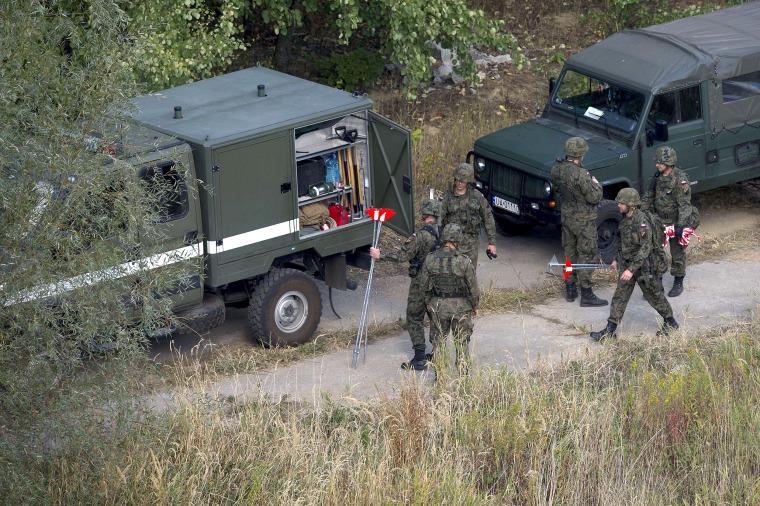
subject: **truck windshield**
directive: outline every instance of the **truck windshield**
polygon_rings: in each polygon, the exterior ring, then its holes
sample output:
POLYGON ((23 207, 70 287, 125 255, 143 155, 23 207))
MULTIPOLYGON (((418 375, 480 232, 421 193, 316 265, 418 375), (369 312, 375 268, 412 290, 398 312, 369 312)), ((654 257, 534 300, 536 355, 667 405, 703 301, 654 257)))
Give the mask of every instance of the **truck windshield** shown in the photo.
POLYGON ((552 109, 570 113, 578 119, 589 121, 603 129, 620 131, 630 133, 635 131, 644 105, 644 95, 636 91, 572 70, 567 70, 562 76, 553 96, 552 103, 552 109))

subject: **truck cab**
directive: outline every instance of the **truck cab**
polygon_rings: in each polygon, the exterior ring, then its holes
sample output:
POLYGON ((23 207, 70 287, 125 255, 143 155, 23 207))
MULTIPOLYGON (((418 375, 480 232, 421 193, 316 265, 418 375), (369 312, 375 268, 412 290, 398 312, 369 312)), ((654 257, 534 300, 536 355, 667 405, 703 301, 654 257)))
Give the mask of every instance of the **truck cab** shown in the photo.
POLYGON ((604 190, 604 200, 599 204, 597 223, 599 252, 604 261, 611 261, 620 217, 613 199, 621 188, 632 187, 643 193, 655 170, 653 157, 657 148, 668 144, 678 152, 679 167, 689 175, 694 193, 760 176, 760 43, 760 4, 753 2, 744 5, 642 29, 620 32, 570 57, 557 79, 550 80, 549 98, 540 117, 479 138, 467 158, 474 166, 478 186, 492 205, 493 213, 504 229, 520 232, 537 225, 559 224, 561 201, 554 191, 549 172, 558 159, 564 157, 563 146, 568 137, 580 136, 590 145, 582 165, 599 180, 604 190))

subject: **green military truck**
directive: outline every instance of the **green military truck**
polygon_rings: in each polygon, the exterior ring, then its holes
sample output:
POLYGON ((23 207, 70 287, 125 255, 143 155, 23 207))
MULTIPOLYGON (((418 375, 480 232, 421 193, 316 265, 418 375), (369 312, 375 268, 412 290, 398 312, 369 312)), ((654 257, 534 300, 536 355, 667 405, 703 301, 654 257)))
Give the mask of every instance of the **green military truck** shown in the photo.
POLYGON ((134 98, 127 118, 131 125, 131 152, 123 157, 130 164, 124 177, 139 177, 149 182, 162 177, 172 190, 161 213, 159 243, 140 244, 141 256, 125 264, 30 290, 4 299, 5 305, 43 298, 54 300, 57 292, 81 289, 105 276, 139 275, 139 269, 157 269, 170 264, 183 265, 177 291, 168 294, 178 317, 176 327, 150 330, 153 337, 185 329, 204 331, 224 322, 226 306, 248 307, 248 319, 255 336, 269 345, 292 345, 311 339, 322 315, 322 295, 316 280, 340 291, 357 287, 347 276, 347 265, 369 267, 368 247, 373 241, 374 223, 366 211, 373 207, 391 208, 397 213, 384 224, 407 236, 414 230, 410 131, 373 112, 371 99, 264 68, 256 67, 134 98), (339 184, 327 185, 327 159, 337 162, 339 184))
POLYGON ((743 5, 646 28, 620 32, 568 58, 558 78, 550 80, 548 102, 538 118, 478 138, 466 159, 474 165, 478 187, 490 202, 495 216, 502 228, 519 234, 537 225, 559 224, 561 204, 549 175, 557 157, 564 157, 563 146, 568 137, 579 136, 590 146, 583 163, 604 187, 604 199, 598 207, 597 229, 600 254, 606 262, 614 256, 614 243, 620 218, 614 199, 620 188, 633 187, 642 192, 655 171, 653 157, 657 148, 666 144, 677 150, 679 166, 688 174, 695 193, 760 176, 760 2, 750 2, 743 5))

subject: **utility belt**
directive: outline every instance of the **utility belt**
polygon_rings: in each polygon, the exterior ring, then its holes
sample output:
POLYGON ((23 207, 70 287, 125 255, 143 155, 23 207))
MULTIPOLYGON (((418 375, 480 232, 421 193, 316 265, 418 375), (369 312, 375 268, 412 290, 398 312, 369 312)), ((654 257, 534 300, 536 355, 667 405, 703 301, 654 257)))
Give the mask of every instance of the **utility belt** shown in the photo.
POLYGON ((433 290, 433 295, 434 297, 443 298, 462 298, 466 297, 466 295, 460 292, 444 293, 442 293, 436 290, 433 290))

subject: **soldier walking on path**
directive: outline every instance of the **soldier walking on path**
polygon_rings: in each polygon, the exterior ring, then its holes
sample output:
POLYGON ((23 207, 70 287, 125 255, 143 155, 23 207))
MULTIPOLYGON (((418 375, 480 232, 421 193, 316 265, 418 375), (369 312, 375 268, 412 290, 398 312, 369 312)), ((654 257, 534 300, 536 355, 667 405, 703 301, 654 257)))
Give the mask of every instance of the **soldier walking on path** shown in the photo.
POLYGON ((667 296, 674 297, 679 296, 683 290, 683 281, 686 269, 686 247, 679 242, 685 227, 692 226, 686 222, 692 213, 690 183, 687 175, 675 166, 677 159, 677 153, 672 147, 664 146, 657 149, 654 159, 657 171, 650 181, 649 187, 642 200, 641 210, 650 210, 656 215, 662 226, 674 225, 675 237, 669 237, 669 243, 671 258, 670 272, 674 277, 674 284, 667 296))
POLYGON ((427 256, 419 276, 420 289, 425 292, 425 302, 431 317, 430 338, 433 345, 433 355, 440 346, 442 352, 437 352, 445 357, 446 339, 451 330, 456 350, 456 364, 460 374, 466 374, 469 368, 470 357, 469 352, 469 343, 473 330, 472 318, 478 317, 479 290, 474 267, 470 259, 457 250, 457 245, 462 239, 461 228, 456 224, 447 224, 442 231, 442 247, 427 256))
POLYGON ((424 201, 420 208, 420 213, 423 225, 412 234, 398 250, 381 255, 380 249, 370 247, 370 255, 377 260, 388 260, 396 262, 409 262, 409 275, 411 280, 408 292, 406 315, 407 325, 411 340, 414 356, 410 361, 401 364, 402 369, 425 370, 427 366, 425 353, 426 347, 424 331, 424 320, 426 312, 425 293, 419 286, 419 272, 427 256, 439 246, 441 233, 437 221, 440 214, 440 205, 436 200, 429 199, 424 201))
MULTIPOLYGON (((571 137, 566 141, 564 149, 566 156, 564 160, 559 160, 552 169, 551 176, 557 192, 561 198, 561 222, 562 240, 565 256, 573 263, 593 263, 598 256, 596 223, 597 207, 603 196, 602 188, 598 181, 583 168, 582 161, 588 149, 586 141, 579 137, 571 137)), ((573 272, 566 280, 566 300, 571 303, 577 298, 576 277, 580 284, 581 290, 580 307, 604 306, 608 304, 607 300, 598 298, 592 291, 592 270, 573 272)))
POLYGON ((622 319, 628 302, 637 282, 640 287, 646 300, 664 319, 662 329, 656 335, 664 335, 679 327, 673 316, 673 312, 662 287, 662 274, 667 269, 665 256, 659 238, 659 229, 648 214, 638 208, 641 202, 639 193, 634 188, 624 188, 617 194, 618 209, 624 216, 620 225, 616 259, 612 263, 612 268, 621 271, 612 301, 607 325, 604 330, 590 333, 591 338, 596 341, 616 337, 616 330, 622 319))
POLYGON ((467 163, 460 163, 454 169, 452 186, 444 195, 442 207, 441 224, 445 226, 450 223, 455 223, 459 225, 463 234, 462 240, 458 246, 458 250, 472 261, 473 267, 477 269, 479 238, 480 229, 484 227, 488 240, 487 250, 492 254, 496 254, 495 240, 496 236, 496 225, 490 207, 484 196, 472 186, 475 180, 473 167, 467 163))

